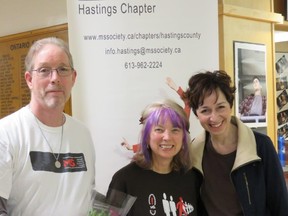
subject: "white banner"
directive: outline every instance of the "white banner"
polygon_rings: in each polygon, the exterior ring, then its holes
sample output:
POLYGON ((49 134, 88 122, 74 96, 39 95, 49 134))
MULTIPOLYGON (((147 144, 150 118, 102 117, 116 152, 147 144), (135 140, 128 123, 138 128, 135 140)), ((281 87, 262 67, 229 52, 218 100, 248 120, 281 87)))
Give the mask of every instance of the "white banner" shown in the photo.
MULTIPOLYGON (((175 100, 180 104, 185 106, 179 95, 166 84, 166 78, 169 77, 185 91, 188 85, 188 80, 192 74, 200 70, 213 70, 218 69, 218 6, 217 1, 205 0, 184 0, 178 1, 156 0, 121 1, 117 0, 67 0, 68 12, 68 20, 69 42, 78 74, 72 97, 73 116, 84 122, 90 129, 94 139, 96 150, 96 186, 99 191, 105 193, 112 176, 115 172, 129 162, 133 153, 120 145, 124 137, 132 144, 138 142, 140 129, 139 120, 141 112, 147 104, 163 98, 170 98, 175 100)), ((195 136, 201 130, 201 126, 191 112, 191 137, 195 136)))

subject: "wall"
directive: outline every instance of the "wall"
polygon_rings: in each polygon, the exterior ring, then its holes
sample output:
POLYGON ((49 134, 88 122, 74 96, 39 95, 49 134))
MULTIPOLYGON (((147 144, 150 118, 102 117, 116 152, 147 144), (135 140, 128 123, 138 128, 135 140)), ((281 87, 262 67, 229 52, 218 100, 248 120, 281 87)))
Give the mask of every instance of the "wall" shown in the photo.
POLYGON ((279 42, 275 44, 275 48, 276 52, 286 52, 287 54, 288 50, 288 41, 284 41, 286 42, 279 42))
POLYGON ((67 23, 67 15, 66 0, 1 0, 0 15, 0 37, 23 32, 56 25, 60 24, 67 23))
MULTIPOLYGON (((247 41, 255 43, 263 43, 267 45, 268 70, 272 72, 274 69, 274 53, 275 51, 273 39, 274 24, 280 18, 273 13, 274 9, 272 0, 219 0, 219 25, 220 29, 219 33, 220 55, 220 68, 229 71, 233 77, 233 40, 247 41)), ((66 0, 1 0, 0 15, 0 37, 21 32, 67 23, 67 17, 66 0)), ((276 112, 274 103, 269 103, 268 108, 268 135, 276 142, 276 112)), ((275 93, 274 76, 270 74, 267 78, 270 89, 270 93, 269 98, 275 98, 274 91, 275 93)), ((283 8, 282 5, 283 0, 275 0, 275 11, 277 12, 279 8, 283 8)))
POLYGON ((251 43, 266 44, 267 78, 266 77, 268 91, 267 95, 269 102, 267 105, 267 134, 273 141, 276 146, 277 144, 277 131, 275 109, 276 105, 275 94, 276 91, 275 86, 274 63, 274 56, 275 50, 273 34, 274 30, 274 23, 283 21, 282 15, 273 13, 273 2, 270 0, 252 0, 247 1, 239 0, 218 0, 219 12, 219 36, 220 68, 227 71, 234 78, 233 41, 242 41, 251 43))

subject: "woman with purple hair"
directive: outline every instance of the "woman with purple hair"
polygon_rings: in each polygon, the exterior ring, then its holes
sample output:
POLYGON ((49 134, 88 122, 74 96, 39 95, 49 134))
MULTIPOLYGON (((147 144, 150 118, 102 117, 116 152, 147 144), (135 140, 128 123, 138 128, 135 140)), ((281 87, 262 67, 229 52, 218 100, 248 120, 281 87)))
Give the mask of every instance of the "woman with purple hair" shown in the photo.
POLYGON ((108 194, 109 196, 109 190, 113 189, 121 191, 137 198, 133 206, 127 215, 132 216, 163 215, 202 215, 203 208, 199 196, 200 183, 202 179, 197 172, 189 168, 191 164, 188 146, 190 142, 189 127, 189 121, 185 112, 181 106, 170 100, 149 104, 144 110, 140 120, 143 125, 140 138, 140 146, 139 150, 133 157, 132 162, 115 173, 109 186, 108 194))

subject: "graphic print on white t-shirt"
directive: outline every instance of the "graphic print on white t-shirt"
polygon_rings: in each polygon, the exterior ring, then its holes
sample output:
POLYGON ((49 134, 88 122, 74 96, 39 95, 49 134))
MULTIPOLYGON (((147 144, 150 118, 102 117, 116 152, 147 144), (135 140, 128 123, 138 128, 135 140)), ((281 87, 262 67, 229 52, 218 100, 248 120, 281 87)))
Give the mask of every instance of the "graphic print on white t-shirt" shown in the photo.
POLYGON ((87 171, 87 169, 84 154, 82 153, 63 153, 59 154, 58 162, 59 161, 61 165, 58 169, 55 165, 55 159, 54 154, 50 152, 30 151, 30 158, 33 170, 36 171, 45 171, 58 173, 71 172, 76 172, 87 171))

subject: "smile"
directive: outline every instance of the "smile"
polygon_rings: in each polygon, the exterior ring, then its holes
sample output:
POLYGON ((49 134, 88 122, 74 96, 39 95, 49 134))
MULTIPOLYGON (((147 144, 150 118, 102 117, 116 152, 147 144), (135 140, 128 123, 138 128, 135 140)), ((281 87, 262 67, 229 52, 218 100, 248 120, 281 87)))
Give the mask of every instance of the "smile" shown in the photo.
POLYGON ((160 148, 165 149, 171 149, 175 146, 173 145, 160 145, 160 148))
POLYGON ((222 122, 221 122, 217 124, 211 124, 210 123, 211 127, 217 128, 221 126, 222 124, 222 122))

